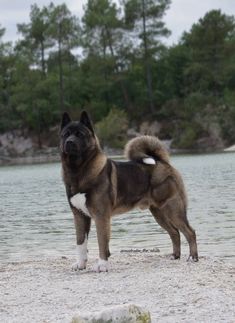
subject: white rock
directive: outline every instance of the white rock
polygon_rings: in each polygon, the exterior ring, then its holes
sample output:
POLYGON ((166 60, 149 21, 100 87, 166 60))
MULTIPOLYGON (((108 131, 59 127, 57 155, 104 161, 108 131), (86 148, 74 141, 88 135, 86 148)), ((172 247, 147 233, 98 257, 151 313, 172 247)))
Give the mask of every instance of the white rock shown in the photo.
POLYGON ((105 310, 100 312, 89 313, 79 314, 74 316, 71 323, 106 323, 110 322, 115 323, 150 323, 151 321, 150 313, 138 306, 131 304, 127 304, 123 305, 119 305, 105 310))
POLYGON ((0 136, 0 145, 8 151, 14 154, 21 154, 33 148, 33 144, 32 139, 28 137, 26 138, 23 136, 21 132, 16 130, 17 131, 8 132, 1 135, 0 136))
POLYGON ((225 151, 235 151, 235 145, 229 147, 225 149, 223 150, 225 151))

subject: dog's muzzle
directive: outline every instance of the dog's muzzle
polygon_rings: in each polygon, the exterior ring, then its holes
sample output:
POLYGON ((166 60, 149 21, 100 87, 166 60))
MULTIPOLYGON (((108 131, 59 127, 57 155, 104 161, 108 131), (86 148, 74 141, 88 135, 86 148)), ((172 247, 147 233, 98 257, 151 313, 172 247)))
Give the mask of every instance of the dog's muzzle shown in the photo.
POLYGON ((70 154, 73 155, 78 154, 77 146, 75 142, 71 139, 69 139, 65 141, 64 145, 64 149, 63 149, 66 154, 70 154))

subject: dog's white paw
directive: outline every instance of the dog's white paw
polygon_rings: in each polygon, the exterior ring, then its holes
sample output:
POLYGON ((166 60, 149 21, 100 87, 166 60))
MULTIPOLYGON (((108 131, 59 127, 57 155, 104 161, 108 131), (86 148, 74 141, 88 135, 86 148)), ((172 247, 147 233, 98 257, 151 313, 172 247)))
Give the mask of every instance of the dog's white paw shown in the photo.
POLYGON ((87 259, 87 244, 88 240, 87 239, 87 235, 84 240, 83 244, 77 245, 78 261, 72 265, 72 270, 75 271, 82 270, 86 269, 87 259))
POLYGON ((107 260, 104 260, 99 258, 99 259, 95 264, 93 268, 94 271, 98 273, 103 272, 108 272, 109 270, 109 265, 107 260))
POLYGON ((86 269, 87 260, 82 260, 78 261, 73 264, 72 265, 71 269, 73 270, 71 271, 77 271, 86 269))
POLYGON ((190 255, 187 260, 187 262, 198 262, 198 256, 196 255, 197 256, 192 256, 190 255))
POLYGON ((180 256, 178 255, 176 256, 175 254, 171 254, 173 255, 170 255, 170 260, 180 260, 180 256))

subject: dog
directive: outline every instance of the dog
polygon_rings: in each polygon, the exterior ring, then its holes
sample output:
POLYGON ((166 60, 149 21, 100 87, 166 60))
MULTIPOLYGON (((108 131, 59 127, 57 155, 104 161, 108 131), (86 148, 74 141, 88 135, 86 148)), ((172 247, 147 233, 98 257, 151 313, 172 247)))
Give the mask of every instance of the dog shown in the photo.
POLYGON ((113 215, 124 213, 134 208, 149 209, 157 222, 170 236, 173 246, 172 259, 180 258, 180 231, 185 235, 190 251, 189 260, 198 261, 197 245, 195 232, 189 224, 187 217, 187 197, 181 176, 177 170, 171 166, 168 153, 161 142, 156 137, 148 136, 140 136, 129 141, 125 148, 125 155, 128 161, 115 161, 107 157, 102 150, 91 120, 86 111, 82 111, 79 121, 72 121, 68 113, 63 114, 61 123, 60 140, 60 147, 63 179, 69 204, 73 213, 76 233, 78 260, 73 266, 73 270, 82 270, 86 268, 87 260, 87 244, 91 221, 94 220, 96 226, 99 250, 99 258, 94 268, 96 272, 106 272, 109 268, 108 259, 110 255, 109 246, 111 219, 113 215))

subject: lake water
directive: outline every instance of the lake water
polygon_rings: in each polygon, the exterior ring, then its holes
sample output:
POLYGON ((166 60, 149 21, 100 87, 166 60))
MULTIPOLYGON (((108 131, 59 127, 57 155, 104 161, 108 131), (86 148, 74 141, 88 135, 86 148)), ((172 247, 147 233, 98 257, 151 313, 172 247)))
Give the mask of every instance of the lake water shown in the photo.
MULTIPOLYGON (((63 184, 61 178, 60 164, 46 164, 42 165, 0 167, 0 262, 23 261, 42 257, 75 255, 75 234, 72 214, 67 203, 63 184)), ((189 202, 188 217, 191 224, 197 233, 199 256, 210 256, 223 258, 231 262, 235 263, 235 153, 226 153, 222 154, 172 156, 172 164, 182 173, 188 194, 189 202)), ((172 248, 170 238, 156 223, 148 211, 135 211, 114 218, 112 223, 111 253, 130 248, 148 248, 159 247, 161 254, 169 254, 172 248)), ((89 241, 89 249, 95 252, 97 248, 96 235, 93 225, 89 241)), ((182 238, 183 247, 182 254, 188 255, 187 242, 182 238)))

